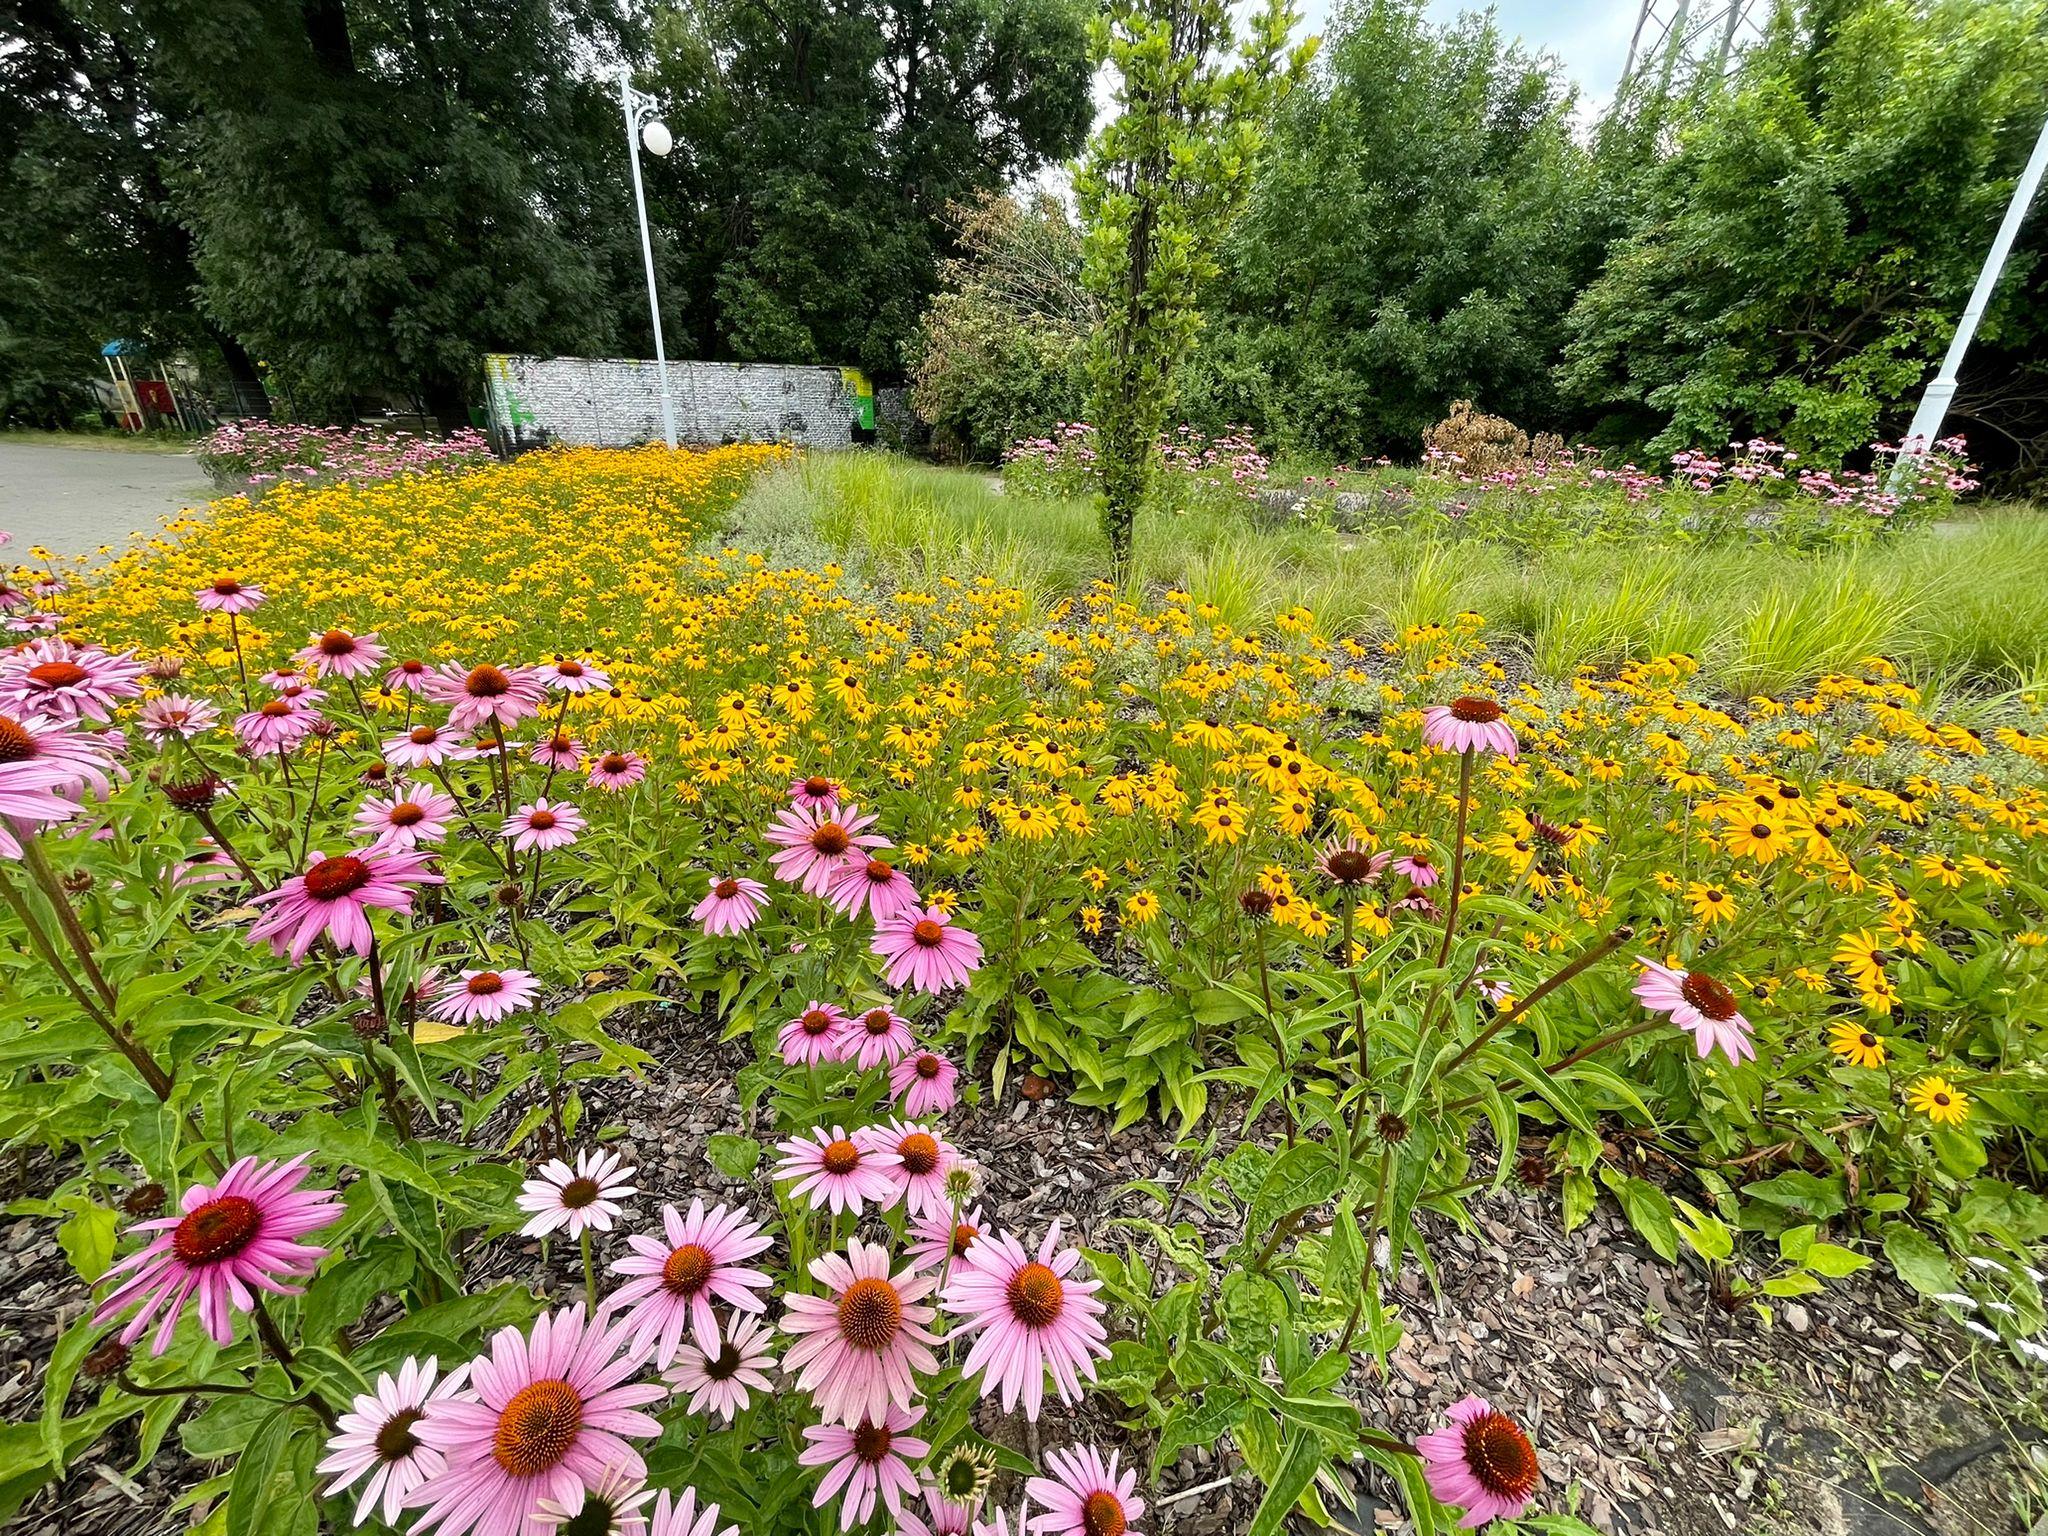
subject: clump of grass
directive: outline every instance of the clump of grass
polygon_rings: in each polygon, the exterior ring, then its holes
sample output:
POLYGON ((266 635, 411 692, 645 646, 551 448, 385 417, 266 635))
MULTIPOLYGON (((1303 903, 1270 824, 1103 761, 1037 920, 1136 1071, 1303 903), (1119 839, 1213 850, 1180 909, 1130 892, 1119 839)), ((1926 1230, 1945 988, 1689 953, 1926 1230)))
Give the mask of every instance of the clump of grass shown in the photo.
MULTIPOLYGON (((1400 526, 1352 536, 1301 526, 1265 527, 1225 508, 1141 516, 1129 596, 1177 586, 1237 630, 1261 627, 1286 608, 1305 604, 1331 636, 1397 631, 1471 609, 1488 618, 1496 644, 1523 644, 1538 672, 1553 676, 1679 650, 1699 656, 1705 673, 1733 693, 1783 692, 1881 653, 1930 686, 1990 695, 2048 677, 2048 520, 2028 508, 2005 508, 1889 540, 1811 554, 1755 545, 1590 544, 1524 553, 1400 526)), ((882 455, 819 453, 759 476, 735 510, 740 539, 782 561, 822 552, 880 582, 913 585, 986 576, 1023 590, 1042 608, 1109 572, 1093 500, 1041 500, 1005 495, 995 477, 882 455)))

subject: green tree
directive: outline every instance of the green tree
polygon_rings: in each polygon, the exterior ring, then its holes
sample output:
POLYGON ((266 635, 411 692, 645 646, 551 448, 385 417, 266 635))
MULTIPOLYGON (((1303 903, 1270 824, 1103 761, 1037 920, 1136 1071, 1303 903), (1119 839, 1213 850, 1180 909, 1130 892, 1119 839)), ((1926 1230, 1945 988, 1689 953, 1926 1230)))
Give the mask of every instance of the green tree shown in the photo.
POLYGON ((445 426, 463 422, 481 351, 594 348, 610 339, 618 306, 604 273, 564 220, 621 136, 613 116, 608 138, 594 137, 607 87, 582 67, 587 54, 626 46, 632 35, 610 0, 139 0, 160 77, 185 107, 167 182, 192 239, 203 307, 284 377, 302 409, 346 415, 357 395, 382 387, 411 390, 445 426))
POLYGON ((1083 282, 1102 312, 1089 358, 1091 416, 1098 430, 1104 493, 1103 522, 1116 568, 1127 568, 1135 517, 1142 504, 1177 370, 1201 330, 1203 292, 1219 273, 1218 255, 1231 220, 1242 206, 1273 109, 1306 71, 1315 40, 1290 48, 1286 39, 1298 17, 1286 0, 1266 0, 1250 20, 1240 54, 1227 0, 1111 0, 1094 24, 1095 52, 1115 72, 1117 114, 1098 130, 1074 185, 1085 228, 1083 282))
POLYGON ((1281 110, 1245 212, 1234 226, 1209 325, 1181 380, 1182 413, 1211 429, 1242 421, 1284 449, 1347 458, 1414 453, 1421 433, 1462 398, 1526 424, 1552 424, 1560 411, 1551 377, 1571 301, 1598 267, 1605 225, 1591 158, 1572 136, 1573 95, 1550 58, 1533 58, 1502 38, 1490 12, 1438 27, 1425 18, 1423 0, 1359 0, 1334 14, 1314 76, 1281 110))
POLYGON ((923 318, 913 351, 911 403, 945 453, 989 461, 1018 439, 1057 421, 1078 418, 1084 408, 1084 359, 1093 310, 1081 282, 1081 238, 1063 202, 1047 193, 1023 203, 1009 194, 989 194, 958 211, 958 251, 940 266, 940 289, 923 318))
POLYGON ((665 14, 657 24, 655 82, 678 138, 677 153, 650 173, 685 326, 698 355, 854 364, 882 377, 897 376, 952 239, 948 207, 1013 183, 1080 146, 1090 111, 1084 0, 697 0, 665 14))
MULTIPOLYGON (((1763 433, 1830 460, 1903 428, 1919 389, 1946 344, 2048 105, 2048 8, 2038 0, 1820 0, 1781 12, 1768 40, 1745 55, 1732 80, 1679 126, 1677 148, 1644 179, 1640 215, 1571 312, 1559 385, 1609 439, 1669 451, 1763 433)), ((2033 370, 2029 387, 2007 395, 2015 411, 2043 394, 2040 360, 2048 323, 2036 271, 2044 242, 2038 215, 1989 312, 1958 415, 1994 425, 1999 395, 1986 379, 2012 380, 2016 366, 2033 370)))

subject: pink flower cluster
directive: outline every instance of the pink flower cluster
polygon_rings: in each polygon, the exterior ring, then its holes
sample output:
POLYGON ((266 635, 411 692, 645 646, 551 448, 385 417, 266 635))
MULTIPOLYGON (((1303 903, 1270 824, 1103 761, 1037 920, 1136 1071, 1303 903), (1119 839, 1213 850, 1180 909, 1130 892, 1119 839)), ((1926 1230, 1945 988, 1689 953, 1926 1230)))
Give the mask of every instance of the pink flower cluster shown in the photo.
POLYGON ((283 480, 333 480, 374 481, 428 470, 476 467, 492 458, 489 442, 480 432, 464 428, 443 439, 369 426, 331 427, 253 420, 226 423, 202 439, 196 449, 202 467, 219 481, 244 480, 259 486, 283 480))

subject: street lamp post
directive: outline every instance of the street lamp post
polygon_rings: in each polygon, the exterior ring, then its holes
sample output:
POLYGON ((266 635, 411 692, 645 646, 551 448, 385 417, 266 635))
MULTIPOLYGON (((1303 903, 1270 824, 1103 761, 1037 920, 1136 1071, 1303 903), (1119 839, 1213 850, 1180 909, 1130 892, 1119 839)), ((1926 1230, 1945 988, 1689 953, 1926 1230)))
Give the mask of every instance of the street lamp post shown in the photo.
POLYGON ((648 219, 641 176, 639 153, 643 140, 650 154, 664 158, 674 145, 671 133, 657 116, 657 104, 651 96, 633 88, 630 65, 621 65, 619 73, 620 93, 631 162, 632 177, 647 284, 661 399, 665 442, 671 450, 677 446, 674 410, 669 384, 648 219))

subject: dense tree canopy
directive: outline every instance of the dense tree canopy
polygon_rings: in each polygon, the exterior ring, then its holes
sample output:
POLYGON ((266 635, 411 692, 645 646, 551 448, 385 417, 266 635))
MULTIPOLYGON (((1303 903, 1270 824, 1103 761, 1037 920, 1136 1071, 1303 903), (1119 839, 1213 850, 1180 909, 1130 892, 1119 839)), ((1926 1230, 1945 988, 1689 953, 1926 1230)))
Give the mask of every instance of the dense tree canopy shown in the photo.
POLYGON ((1550 60, 1535 60, 1501 37, 1491 15, 1468 15, 1446 28, 1425 21, 1423 0, 1356 0, 1336 12, 1314 80, 1284 110, 1251 202, 1233 237, 1201 358, 1183 377, 1185 409, 1209 423, 1246 422, 1280 445, 1346 457, 1408 452, 1452 398, 1473 398, 1518 420, 1550 419, 1557 410, 1549 373, 1570 299, 1599 265, 1591 157, 1571 137, 1572 96, 1550 60))
POLYGON ((901 374, 906 344, 936 284, 936 264, 951 246, 948 205, 1006 185, 1078 149, 1089 119, 1089 77, 1083 0, 698 0, 667 15, 657 29, 657 82, 679 142, 676 156, 650 173, 681 280, 675 299, 696 354, 781 361, 854 363, 886 377, 901 374))

